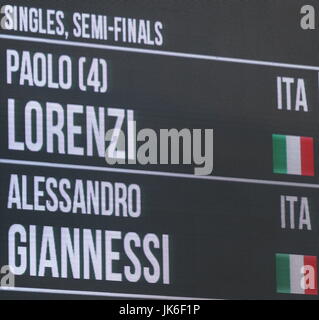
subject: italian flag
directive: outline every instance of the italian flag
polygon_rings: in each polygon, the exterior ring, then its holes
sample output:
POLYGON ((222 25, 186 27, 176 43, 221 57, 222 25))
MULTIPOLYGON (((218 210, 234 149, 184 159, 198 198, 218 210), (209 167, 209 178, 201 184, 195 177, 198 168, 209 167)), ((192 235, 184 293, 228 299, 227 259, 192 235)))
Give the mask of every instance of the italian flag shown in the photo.
POLYGON ((277 174, 286 174, 308 176, 314 176, 314 145, 313 138, 309 137, 304 137, 283 135, 273 134, 273 172, 277 174))
POLYGON ((302 294, 309 295, 318 295, 317 284, 317 257, 312 256, 308 256, 288 254, 276 254, 276 268, 277 288, 277 292, 280 293, 302 294))

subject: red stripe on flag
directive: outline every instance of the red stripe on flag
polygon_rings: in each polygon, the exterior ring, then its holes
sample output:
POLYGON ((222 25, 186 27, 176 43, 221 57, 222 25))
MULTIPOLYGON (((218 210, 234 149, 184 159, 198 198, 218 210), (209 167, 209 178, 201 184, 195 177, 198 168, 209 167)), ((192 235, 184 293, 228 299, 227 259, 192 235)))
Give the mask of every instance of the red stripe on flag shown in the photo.
POLYGON ((307 137, 301 137, 301 174, 304 176, 314 176, 314 147, 313 138, 307 137))
POLYGON ((307 266, 312 266, 313 268, 313 272, 308 270, 306 270, 306 272, 304 275, 304 276, 306 280, 306 288, 311 284, 313 284, 313 288, 305 289, 305 294, 308 295, 316 295, 318 294, 317 277, 317 257, 313 256, 304 256, 304 265, 307 266))

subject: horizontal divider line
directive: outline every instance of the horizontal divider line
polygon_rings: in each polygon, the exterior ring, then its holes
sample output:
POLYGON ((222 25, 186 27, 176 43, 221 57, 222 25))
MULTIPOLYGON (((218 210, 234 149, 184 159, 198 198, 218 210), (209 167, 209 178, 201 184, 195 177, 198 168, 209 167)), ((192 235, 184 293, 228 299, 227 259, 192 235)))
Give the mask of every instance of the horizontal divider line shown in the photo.
POLYGON ((173 178, 178 178, 198 180, 218 181, 225 182, 245 183, 252 184, 268 185, 293 187, 312 188, 319 189, 319 184, 302 183, 282 181, 264 180, 259 179, 239 178, 232 177, 212 176, 199 176, 192 174, 180 173, 176 173, 157 171, 144 170, 115 168, 95 166, 81 165, 70 164, 62 163, 55 163, 34 161, 18 160, 4 159, 0 159, 0 164, 18 165, 40 167, 56 168, 76 170, 93 171, 108 172, 126 174, 145 175, 166 177, 173 178))
POLYGON ((126 52, 155 55, 175 57, 180 58, 184 58, 202 60, 225 62, 244 64, 256 65, 273 67, 319 71, 319 67, 317 66, 304 65, 285 63, 267 61, 263 61, 248 59, 225 57, 209 55, 178 52, 152 49, 148 49, 128 47, 120 46, 108 45, 93 43, 87 43, 75 41, 42 38, 26 36, 22 36, 5 34, 0 34, 0 39, 4 39, 22 41, 40 43, 60 45, 75 47, 81 47, 106 50, 126 52))
POLYGON ((24 292, 27 293, 37 293, 58 294, 73 295, 92 296, 99 297, 122 298, 142 299, 165 300, 216 300, 214 299, 200 298, 186 297, 154 295, 139 294, 119 293, 93 291, 72 290, 58 289, 36 288, 18 287, 0 287, 0 291, 24 292))

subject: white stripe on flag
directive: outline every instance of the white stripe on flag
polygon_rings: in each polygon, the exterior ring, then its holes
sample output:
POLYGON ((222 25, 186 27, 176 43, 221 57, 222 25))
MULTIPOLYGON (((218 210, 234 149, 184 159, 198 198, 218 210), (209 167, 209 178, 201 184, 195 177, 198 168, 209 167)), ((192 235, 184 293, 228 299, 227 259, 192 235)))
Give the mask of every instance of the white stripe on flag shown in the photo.
POLYGON ((286 137, 287 151, 287 172, 288 174, 301 175, 301 150, 300 137, 294 136, 288 136, 286 137))
POLYGON ((298 294, 303 294, 305 293, 303 288, 302 287, 301 280, 303 279, 302 268, 304 265, 304 256, 300 255, 290 255, 290 285, 291 293, 298 294))

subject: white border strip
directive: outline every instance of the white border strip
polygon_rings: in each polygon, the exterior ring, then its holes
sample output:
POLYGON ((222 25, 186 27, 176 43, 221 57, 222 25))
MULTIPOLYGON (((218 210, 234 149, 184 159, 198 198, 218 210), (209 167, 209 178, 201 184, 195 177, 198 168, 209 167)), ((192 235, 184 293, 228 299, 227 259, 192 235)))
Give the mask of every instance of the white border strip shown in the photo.
POLYGON ((99 292, 93 291, 69 290, 54 289, 38 288, 16 287, 0 287, 0 291, 24 292, 29 293, 36 293, 59 294, 85 296, 103 297, 116 298, 121 298, 140 299, 163 300, 218 300, 216 299, 201 298, 189 297, 168 296, 156 295, 135 294, 123 293, 99 292))
POLYGON ((135 53, 155 55, 183 58, 202 60, 225 62, 245 64, 265 66, 282 68, 299 69, 306 70, 319 71, 319 67, 317 66, 302 65, 276 62, 245 59, 225 57, 209 55, 197 54, 169 51, 150 49, 146 49, 129 47, 125 47, 92 43, 88 43, 73 41, 62 40, 52 39, 33 37, 12 35, 4 34, 0 34, 0 39, 23 41, 29 42, 50 44, 67 46, 88 48, 135 53))
POLYGON ((36 161, 16 160, 4 159, 0 159, 0 164, 19 165, 25 166, 44 167, 75 170, 94 171, 107 172, 127 174, 144 175, 157 176, 173 178, 179 178, 199 180, 217 181, 228 182, 243 183, 254 184, 269 185, 280 186, 295 187, 310 188, 319 189, 319 184, 300 183, 294 182, 277 181, 241 178, 228 177, 216 176, 197 176, 192 174, 176 173, 158 171, 127 169, 104 167, 97 166, 79 165, 60 163, 40 162, 36 161))

